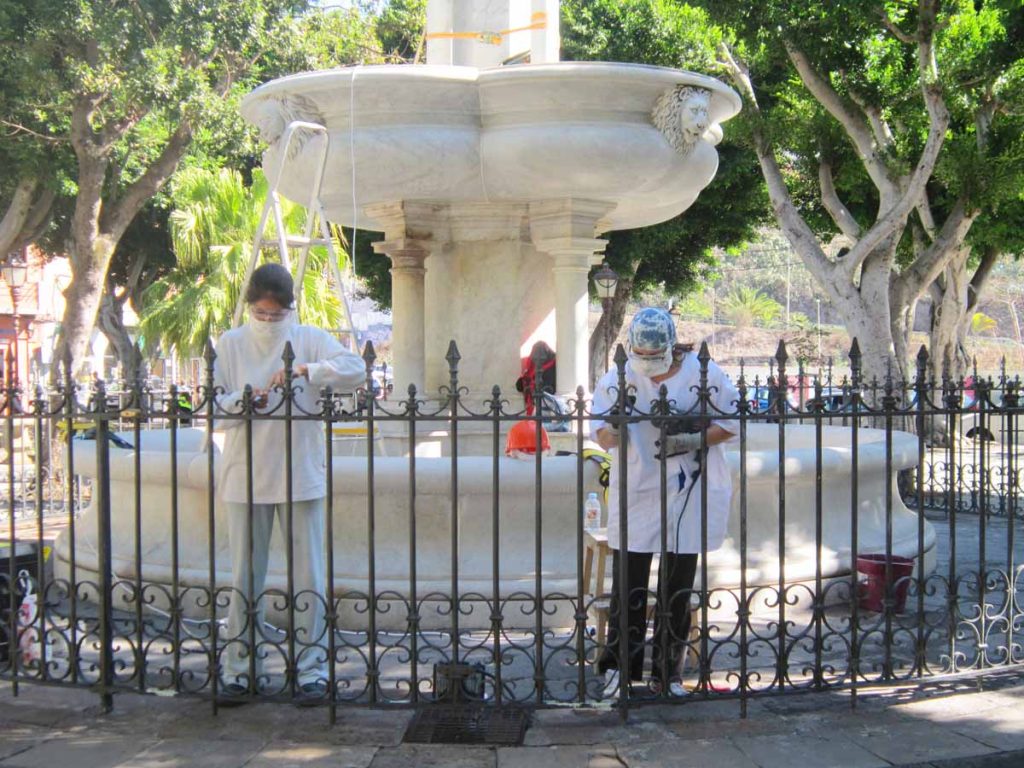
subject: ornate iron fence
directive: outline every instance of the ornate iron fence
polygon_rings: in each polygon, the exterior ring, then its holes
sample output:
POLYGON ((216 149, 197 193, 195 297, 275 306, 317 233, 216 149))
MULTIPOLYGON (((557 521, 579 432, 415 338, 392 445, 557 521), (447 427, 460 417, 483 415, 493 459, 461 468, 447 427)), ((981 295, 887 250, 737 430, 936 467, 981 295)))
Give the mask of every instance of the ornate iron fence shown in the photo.
MULTIPOLYGON (((931 382, 923 349, 914 380, 864 381, 856 342, 843 379, 814 377, 806 391, 795 393, 782 343, 765 382, 739 374, 730 409, 716 409, 707 348, 699 350, 694 406, 683 413, 664 387, 650 404, 634 400, 620 346, 612 407, 597 413, 581 388, 560 415, 542 409, 529 417, 498 388, 476 403, 459 384, 459 352, 453 342, 448 353, 449 383, 429 398, 414 389, 390 403, 373 398, 374 350, 366 345, 366 385, 356 393, 321 392, 313 412, 298 407, 290 347, 282 360, 287 379, 272 408, 261 408, 250 387, 228 408, 214 385, 214 350, 208 349, 205 381, 186 405, 177 389, 157 395, 138 383, 123 385, 115 398, 101 381, 83 391, 67 376, 57 389, 24 394, 9 380, 3 391, 5 560, 0 575, 0 675, 12 682, 94 687, 106 707, 121 690, 196 695, 224 704, 227 653, 244 659, 243 699, 300 700, 335 710, 347 705, 397 706, 466 699, 498 705, 618 704, 736 698, 743 713, 750 698, 793 691, 849 688, 1015 665, 1022 661, 1019 503, 1021 482, 1019 378, 931 382), (708 420, 735 434, 726 455, 734 489, 724 547, 709 553, 708 471, 689 476, 700 487, 697 586, 669 595, 666 577, 638 590, 620 557, 614 595, 607 582, 608 530, 585 530, 581 510, 591 490, 603 494, 608 458, 588 451, 595 421, 619 428, 611 461, 648 427, 664 442, 686 416, 704 421, 699 453, 706 456, 708 420), (279 424, 285 466, 292 466, 296 424, 321 424, 326 485, 322 539, 297 562, 296 500, 290 471, 266 588, 252 602, 254 535, 248 522, 248 591, 233 577, 227 529, 232 523, 217 488, 220 434, 234 427, 245 434, 249 517, 261 458, 252 450, 255 425, 279 424), (684 635, 643 636, 646 655, 681 656, 671 674, 687 691, 643 683, 608 689, 594 662, 603 654, 621 663, 630 658, 628 614, 622 603, 671 626, 681 610, 693 618, 684 635), (527 421, 538 446, 549 433, 555 455, 503 456, 507 428, 527 421), (323 591, 298 589, 296 571, 315 561, 323 591), (312 703, 301 686, 311 669, 322 685, 312 703), (233 603, 241 609, 242 627, 227 620, 233 603)), ((687 500, 674 518, 676 466, 662 451, 655 513, 661 528, 656 563, 669 562, 669 534, 687 512, 687 500)), ((619 492, 604 501, 618 513, 618 541, 630 541, 629 473, 620 470, 619 492)))

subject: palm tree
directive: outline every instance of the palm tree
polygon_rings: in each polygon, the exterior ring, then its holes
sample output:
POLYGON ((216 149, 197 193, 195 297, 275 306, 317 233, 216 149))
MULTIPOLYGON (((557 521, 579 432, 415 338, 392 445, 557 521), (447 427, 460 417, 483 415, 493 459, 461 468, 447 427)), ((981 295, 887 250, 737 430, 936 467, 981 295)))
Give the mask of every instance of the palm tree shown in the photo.
POLYGON ((756 289, 740 286, 725 298, 723 304, 725 317, 729 320, 739 329, 744 328, 755 323, 762 325, 768 325, 777 319, 782 312, 781 304, 769 296, 756 289))
MULTIPOLYGON (((230 328, 234 309, 238 301, 268 185, 261 171, 255 171, 252 186, 246 186, 240 174, 235 170, 192 168, 177 173, 172 189, 171 234, 178 267, 146 290, 140 326, 147 352, 161 345, 165 349, 174 348, 181 357, 200 356, 207 340, 230 328)), ((342 313, 337 297, 330 289, 327 248, 315 247, 310 252, 298 309, 301 322, 328 328, 338 327, 342 313)), ((300 231, 306 215, 305 208, 282 199, 282 212, 286 229, 291 232, 300 231)), ((268 241, 276 238, 272 219, 264 236, 268 241)), ((334 243, 342 261, 347 257, 339 242, 334 243)))

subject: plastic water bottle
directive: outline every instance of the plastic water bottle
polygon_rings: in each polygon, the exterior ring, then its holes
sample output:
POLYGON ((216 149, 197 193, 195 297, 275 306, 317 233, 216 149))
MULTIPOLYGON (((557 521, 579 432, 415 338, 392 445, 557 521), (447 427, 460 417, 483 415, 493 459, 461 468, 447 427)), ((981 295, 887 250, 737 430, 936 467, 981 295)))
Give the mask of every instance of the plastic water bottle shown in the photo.
POLYGON ((600 526, 601 510, 601 503, 596 492, 590 492, 583 506, 584 530, 591 532, 598 530, 600 526))

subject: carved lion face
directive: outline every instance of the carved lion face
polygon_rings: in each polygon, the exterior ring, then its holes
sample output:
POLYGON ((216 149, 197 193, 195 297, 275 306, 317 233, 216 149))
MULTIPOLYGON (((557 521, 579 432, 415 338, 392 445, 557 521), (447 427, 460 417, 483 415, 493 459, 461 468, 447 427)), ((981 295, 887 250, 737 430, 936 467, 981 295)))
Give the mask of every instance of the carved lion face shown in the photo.
POLYGON ((652 112, 652 122, 676 151, 683 156, 688 155, 710 126, 709 110, 711 94, 709 90, 687 85, 679 85, 665 91, 658 99, 652 112))
POLYGON ((279 101, 266 100, 260 103, 255 111, 253 121, 259 132, 261 139, 269 144, 275 143, 283 134, 285 127, 284 119, 281 113, 279 101))
POLYGON ((710 94, 707 90, 688 89, 688 94, 682 99, 679 116, 680 125, 683 135, 688 142, 694 142, 700 139, 709 127, 709 117, 708 112, 710 104, 710 94))

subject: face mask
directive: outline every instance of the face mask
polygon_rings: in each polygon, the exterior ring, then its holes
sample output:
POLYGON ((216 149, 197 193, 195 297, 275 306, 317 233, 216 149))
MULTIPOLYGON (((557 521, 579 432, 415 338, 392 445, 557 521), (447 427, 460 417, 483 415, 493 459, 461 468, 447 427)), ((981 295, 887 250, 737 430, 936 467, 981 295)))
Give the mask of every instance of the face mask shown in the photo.
POLYGON ((631 355, 629 362, 634 372, 639 375, 649 378, 653 378, 667 373, 670 369, 673 361, 672 348, 668 347, 662 356, 647 356, 631 355))
POLYGON ((262 320, 252 317, 248 320, 248 325, 255 336, 262 341, 273 342, 280 341, 286 336, 291 325, 291 313, 287 317, 281 320, 275 321, 262 320))

